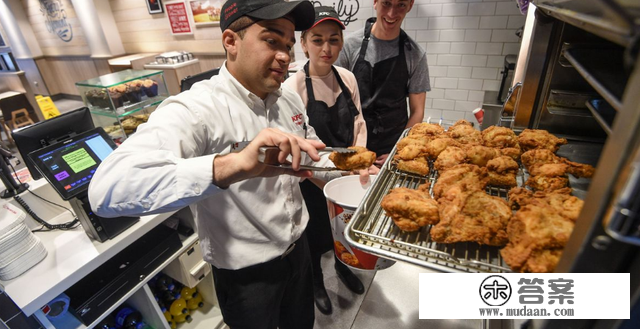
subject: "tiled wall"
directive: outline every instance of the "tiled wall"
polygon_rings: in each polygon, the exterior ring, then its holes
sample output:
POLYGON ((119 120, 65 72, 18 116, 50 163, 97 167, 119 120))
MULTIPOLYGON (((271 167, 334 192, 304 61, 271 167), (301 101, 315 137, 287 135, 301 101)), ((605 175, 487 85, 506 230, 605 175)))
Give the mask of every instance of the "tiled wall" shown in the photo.
MULTIPOLYGON (((520 40, 514 33, 525 24, 525 16, 521 14, 514 0, 415 0, 414 6, 405 19, 403 29, 427 51, 432 90, 427 95, 425 117, 440 118, 447 120, 456 120, 464 118, 474 123, 475 119, 471 111, 481 106, 485 91, 499 91, 501 75, 505 54, 519 54, 520 40)), ((332 6, 341 3, 346 11, 359 8, 354 21, 347 26, 346 33, 362 28, 366 19, 374 15, 373 0, 352 0, 348 1, 322 0, 322 4, 332 6)), ((297 59, 305 58, 298 45, 295 53, 297 59)))

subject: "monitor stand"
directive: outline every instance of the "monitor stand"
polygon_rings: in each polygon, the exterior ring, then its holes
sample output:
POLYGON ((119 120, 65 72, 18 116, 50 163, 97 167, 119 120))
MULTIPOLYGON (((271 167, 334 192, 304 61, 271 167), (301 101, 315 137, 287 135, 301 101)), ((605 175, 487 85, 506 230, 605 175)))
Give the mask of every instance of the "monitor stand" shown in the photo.
POLYGON ((88 197, 86 192, 85 192, 69 200, 72 207, 83 227, 87 235, 91 238, 100 242, 103 242, 116 236, 134 224, 139 220, 139 217, 127 217, 105 218, 98 216, 94 214, 89 203, 88 197))
POLYGON ((0 192, 0 199, 5 199, 10 198, 23 192, 28 189, 28 184, 22 183, 18 183, 15 179, 11 174, 7 164, 10 158, 3 152, 0 158, 0 179, 3 183, 7 190, 0 192))

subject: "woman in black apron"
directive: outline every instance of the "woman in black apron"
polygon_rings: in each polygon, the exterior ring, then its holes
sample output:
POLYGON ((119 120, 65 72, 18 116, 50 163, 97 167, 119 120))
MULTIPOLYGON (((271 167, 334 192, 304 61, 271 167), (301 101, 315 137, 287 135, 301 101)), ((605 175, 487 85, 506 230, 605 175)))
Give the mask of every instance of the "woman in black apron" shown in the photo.
MULTIPOLYGON (((314 128, 317 135, 327 146, 346 147, 357 144, 364 147, 366 137, 366 127, 359 110, 359 98, 354 102, 351 92, 341 77, 349 77, 353 91, 357 90, 355 79, 352 73, 342 68, 338 69, 332 65, 337 59, 343 43, 342 31, 345 27, 332 7, 316 7, 316 19, 314 25, 301 35, 303 51, 310 60, 305 64, 304 69, 288 79, 285 84, 294 88, 307 101, 306 107, 310 125, 314 128), (334 102, 332 106, 326 105, 334 102)), ((321 255, 334 248, 326 201, 322 189, 309 180, 299 183, 310 217, 306 232, 308 238, 311 255, 314 278, 314 294, 316 305, 323 314, 330 314, 333 310, 324 285, 321 263, 321 255)), ((335 267, 338 276, 349 289, 359 294, 364 293, 364 286, 349 268, 336 258, 335 267)))

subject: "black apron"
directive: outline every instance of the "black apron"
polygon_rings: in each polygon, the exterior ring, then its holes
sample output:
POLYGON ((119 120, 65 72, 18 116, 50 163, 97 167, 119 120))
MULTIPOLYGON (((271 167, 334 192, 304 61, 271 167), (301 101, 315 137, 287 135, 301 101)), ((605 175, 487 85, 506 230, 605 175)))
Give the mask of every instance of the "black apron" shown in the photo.
MULTIPOLYGON (((328 107, 326 103, 315 99, 313 91, 312 80, 309 75, 309 61, 304 67, 306 77, 305 81, 308 99, 307 106, 307 115, 309 119, 309 123, 315 130, 317 135, 327 146, 340 147, 347 147, 352 145, 354 140, 354 121, 359 112, 352 100, 350 91, 344 84, 337 70, 332 65, 332 70, 342 92, 336 99, 335 105, 328 107)), ((326 200, 322 190, 310 181, 306 180, 300 183, 301 191, 305 201, 310 217, 306 232, 309 243, 309 248, 312 255, 318 255, 333 249, 333 240, 326 200)))
POLYGON ((399 55, 377 63, 373 66, 365 60, 365 56, 370 38, 372 26, 376 22, 376 17, 368 19, 365 25, 364 36, 359 55, 354 67, 353 72, 358 82, 363 115, 367 125, 367 148, 379 155, 390 153, 405 128, 408 121, 407 108, 408 83, 409 77, 405 55, 405 43, 408 38, 405 32, 401 30, 399 41, 399 55))
POLYGON ((317 135, 327 146, 338 147, 345 147, 352 146, 354 138, 354 119, 358 114, 357 108, 353 102, 351 94, 349 90, 344 84, 336 68, 332 66, 332 70, 342 92, 336 99, 335 103, 332 107, 328 107, 326 103, 322 101, 316 101, 313 90, 312 80, 309 74, 309 62, 307 62, 304 67, 306 77, 305 82, 308 97, 307 108, 307 115, 309 118, 309 123, 315 130, 317 135))

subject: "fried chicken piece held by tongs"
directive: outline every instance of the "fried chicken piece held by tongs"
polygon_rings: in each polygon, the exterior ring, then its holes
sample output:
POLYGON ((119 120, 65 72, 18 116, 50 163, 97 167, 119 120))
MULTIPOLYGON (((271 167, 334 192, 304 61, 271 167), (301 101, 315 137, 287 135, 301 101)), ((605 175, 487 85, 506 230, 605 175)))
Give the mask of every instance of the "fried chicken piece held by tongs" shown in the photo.
POLYGON ((357 146, 352 146, 348 148, 351 149, 356 150, 356 153, 344 153, 332 152, 329 156, 329 158, 334 164, 338 169, 351 171, 352 170, 366 169, 370 167, 374 162, 376 160, 376 156, 375 152, 369 151, 365 147, 357 146))

